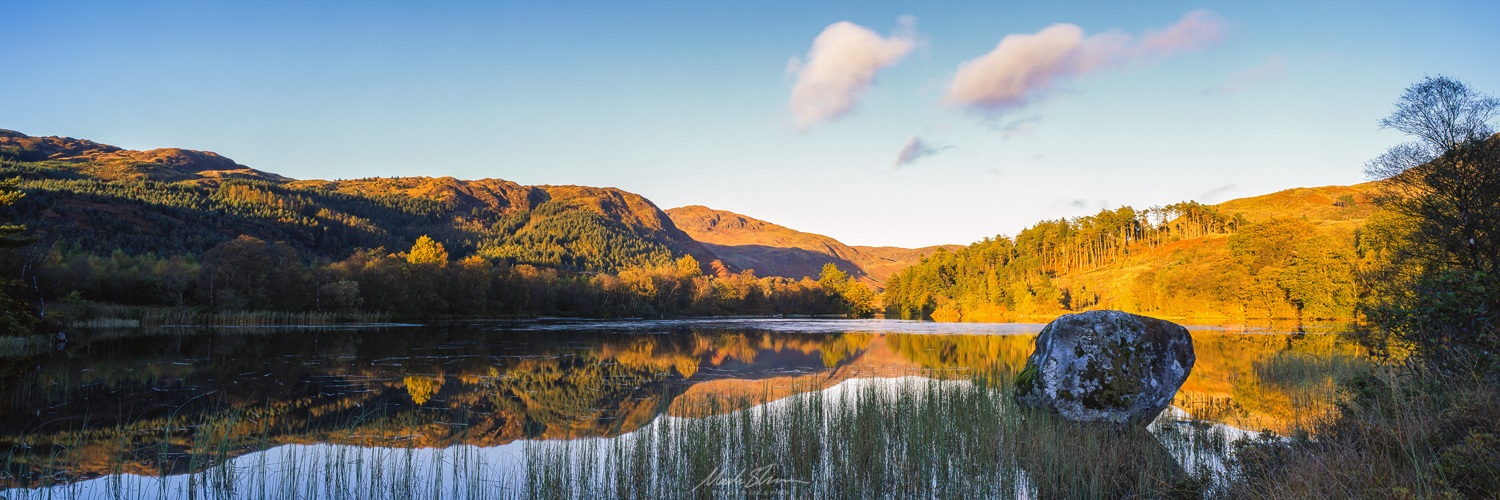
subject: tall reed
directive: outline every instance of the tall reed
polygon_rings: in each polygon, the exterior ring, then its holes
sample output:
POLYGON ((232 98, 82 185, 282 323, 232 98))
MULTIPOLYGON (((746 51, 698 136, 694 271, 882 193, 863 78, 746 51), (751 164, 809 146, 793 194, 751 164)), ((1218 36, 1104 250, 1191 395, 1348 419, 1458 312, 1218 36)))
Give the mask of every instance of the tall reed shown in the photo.
POLYGON ((69 463, 83 460, 81 446, 71 443, 9 450, 6 471, 30 471, 29 481, 3 493, 10 499, 55 498, 440 499, 658 499, 828 498, 833 499, 964 498, 1152 498, 1214 495, 1232 437, 1212 425, 1187 425, 1164 417, 1152 426, 1155 431, 1076 425, 1018 405, 1009 396, 1008 378, 973 381, 922 377, 855 379, 822 391, 800 386, 794 396, 750 407, 742 401, 714 399, 683 416, 664 415, 619 437, 522 441, 514 462, 484 448, 460 444, 420 449, 399 438, 413 423, 371 414, 355 415, 342 430, 323 431, 327 445, 275 444, 250 413, 188 423, 174 416, 161 422, 154 440, 131 452, 155 461, 155 475, 138 475, 140 456, 117 456, 102 481, 68 475, 69 463))

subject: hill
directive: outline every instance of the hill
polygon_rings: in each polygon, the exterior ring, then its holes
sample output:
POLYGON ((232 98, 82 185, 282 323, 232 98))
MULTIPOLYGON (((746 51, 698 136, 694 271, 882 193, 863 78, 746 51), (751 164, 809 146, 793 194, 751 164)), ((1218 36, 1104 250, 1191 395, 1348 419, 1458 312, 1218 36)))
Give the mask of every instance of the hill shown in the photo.
POLYGON ((0 129, 0 153, 20 161, 45 161, 72 164, 77 172, 104 180, 119 181, 149 181, 172 182, 206 179, 243 178, 279 181, 288 180, 278 175, 249 168, 215 153, 174 148, 155 149, 147 151, 135 151, 85 140, 62 137, 32 137, 12 130, 0 129))
POLYGON ((499 179, 466 180, 420 177, 300 181, 247 167, 215 153, 171 148, 137 151, 66 137, 31 137, 15 131, 0 130, 0 178, 20 177, 27 196, 4 210, 5 220, 22 220, 39 235, 89 251, 196 255, 242 234, 287 244, 298 250, 337 260, 360 248, 386 248, 396 252, 410 247, 421 235, 431 236, 460 258, 473 255, 576 271, 616 271, 631 266, 663 265, 686 254, 706 265, 716 259, 712 252, 675 227, 669 217, 643 196, 615 189, 577 186, 525 186, 499 179))
POLYGON ((956 252, 939 252, 890 278, 883 298, 889 315, 975 320, 1016 315, 1050 315, 1093 309, 1114 309, 1170 317, 1351 318, 1361 290, 1354 273, 1362 263, 1362 229, 1375 210, 1369 199, 1373 184, 1293 189, 1211 205, 1186 202, 1138 211, 1130 207, 1079 218, 1044 221, 1012 237, 1000 236, 978 242, 956 252))
POLYGON ((678 227, 727 262, 744 269, 753 269, 761 276, 780 276, 795 279, 806 276, 817 277, 825 264, 833 263, 861 282, 880 286, 889 274, 917 262, 922 256, 930 254, 941 248, 956 250, 963 247, 956 245, 945 245, 911 249, 891 247, 848 246, 831 237, 803 232, 735 213, 701 206, 685 206, 665 211, 678 227))

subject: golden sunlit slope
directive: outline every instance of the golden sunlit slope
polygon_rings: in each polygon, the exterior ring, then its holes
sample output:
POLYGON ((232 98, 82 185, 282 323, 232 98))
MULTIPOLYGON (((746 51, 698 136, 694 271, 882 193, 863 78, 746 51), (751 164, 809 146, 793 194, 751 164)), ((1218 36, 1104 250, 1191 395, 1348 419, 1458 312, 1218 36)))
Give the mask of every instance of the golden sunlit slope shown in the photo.
POLYGON ((271 180, 288 180, 278 175, 253 169, 212 152, 168 148, 139 151, 130 150, 86 140, 63 137, 31 137, 16 131, 0 129, 0 148, 26 152, 24 159, 30 161, 56 161, 76 164, 80 173, 107 180, 150 180, 168 182, 188 181, 200 179, 243 178, 271 180))
POLYGON ((1306 188, 1293 188, 1264 195, 1231 200, 1215 205, 1222 213, 1239 213, 1253 223, 1272 217, 1305 217, 1314 221, 1339 221, 1367 218, 1375 209, 1368 201, 1377 183, 1370 182, 1348 186, 1330 186, 1306 188))
MULTIPOLYGON (((796 279, 806 276, 816 278, 825 264, 832 263, 863 282, 879 285, 890 273, 906 267, 936 250, 938 246, 915 249, 880 247, 849 246, 827 236, 802 232, 746 216, 702 206, 685 206, 665 211, 677 226, 728 262, 745 269, 753 269, 762 276, 780 276, 796 279)), ((950 249, 962 248, 957 245, 945 245, 950 249)))
MULTIPOLYGON (((1120 263, 1081 272, 1064 273, 1057 277, 1056 283, 1081 299, 1079 309, 1120 309, 1154 315, 1201 317, 1297 317, 1302 314, 1294 302, 1285 300, 1249 300, 1240 305, 1213 298, 1218 295, 1227 296, 1282 280, 1270 274, 1279 271, 1274 264, 1257 275, 1244 276, 1245 269, 1235 267, 1236 258, 1229 244, 1232 235, 1219 234, 1183 239, 1155 247, 1141 246, 1120 263)), ((1369 199, 1375 188, 1374 182, 1356 185, 1294 188, 1259 196, 1230 200, 1214 206, 1223 215, 1239 214, 1252 223, 1263 223, 1273 219, 1304 221, 1313 231, 1302 238, 1322 237, 1333 246, 1331 252, 1348 251, 1350 255, 1337 261, 1342 265, 1349 264, 1356 242, 1356 232, 1376 209, 1369 199)), ((1267 288, 1264 292, 1273 294, 1286 293, 1267 288)))
POLYGON ((1359 250, 1361 229, 1377 209, 1370 200, 1376 185, 1366 184, 1293 189, 1211 205, 1186 202, 1139 211, 1125 207, 1091 216, 1040 222, 1013 237, 986 239, 954 252, 940 252, 911 267, 890 275, 882 298, 889 314, 930 316, 942 320, 990 321, 1012 316, 1046 316, 1086 310, 1114 309, 1160 317, 1282 318, 1353 318, 1360 290, 1355 271, 1366 257, 1359 250), (1172 218, 1162 222, 1161 213, 1172 218))

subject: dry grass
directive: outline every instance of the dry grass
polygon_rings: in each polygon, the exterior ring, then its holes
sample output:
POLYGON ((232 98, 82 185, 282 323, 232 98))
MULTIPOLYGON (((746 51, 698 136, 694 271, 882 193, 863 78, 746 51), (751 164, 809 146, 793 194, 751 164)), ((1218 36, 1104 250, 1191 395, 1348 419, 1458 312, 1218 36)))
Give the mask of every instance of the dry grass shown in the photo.
POLYGON ((1406 372, 1387 367, 1345 385, 1352 397, 1336 414, 1314 426, 1307 435, 1285 442, 1269 438, 1237 444, 1238 473, 1230 484, 1229 495, 1234 498, 1297 499, 1426 498, 1493 498, 1500 493, 1500 443, 1494 438, 1500 431, 1500 383, 1476 377, 1444 377, 1406 372))

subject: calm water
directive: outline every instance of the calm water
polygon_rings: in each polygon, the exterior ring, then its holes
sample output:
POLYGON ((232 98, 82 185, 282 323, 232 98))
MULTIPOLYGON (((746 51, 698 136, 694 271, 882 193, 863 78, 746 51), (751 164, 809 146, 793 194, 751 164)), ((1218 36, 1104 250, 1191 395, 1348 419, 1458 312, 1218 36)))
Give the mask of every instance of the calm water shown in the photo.
MULTIPOLYGON (((195 474, 213 468, 247 471, 217 481, 253 482, 256 474, 324 474, 334 453, 340 463, 361 463, 360 475, 339 479, 350 482, 387 481, 382 468, 428 474, 426 497, 459 496, 464 474, 492 477, 523 469, 526 443, 628 436, 663 419, 694 419, 788 400, 802 394, 931 377, 960 381, 983 376, 1007 377, 1023 363, 1042 324, 939 323, 886 320, 613 321, 609 322, 553 321, 341 328, 81 333, 61 350, 0 360, 0 453, 9 450, 0 484, 15 498, 39 494, 41 484, 76 497, 109 497, 122 481, 136 480, 132 495, 186 498, 195 474)), ((1343 325, 1191 326, 1198 360, 1169 417, 1210 423, 1231 430, 1286 429, 1327 412, 1334 396, 1329 371, 1349 365, 1362 351, 1337 334, 1343 325)), ((295 492, 280 497, 319 497, 295 492)))

